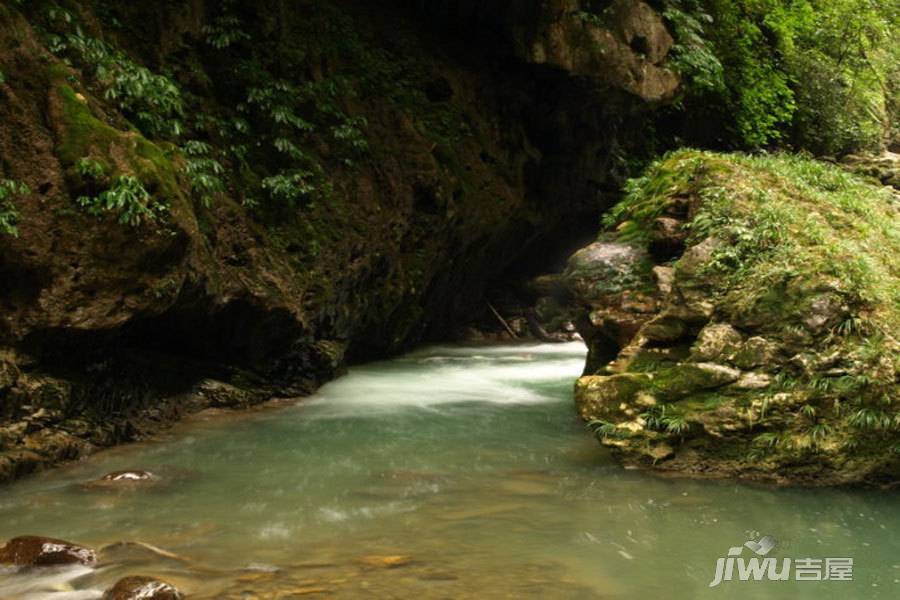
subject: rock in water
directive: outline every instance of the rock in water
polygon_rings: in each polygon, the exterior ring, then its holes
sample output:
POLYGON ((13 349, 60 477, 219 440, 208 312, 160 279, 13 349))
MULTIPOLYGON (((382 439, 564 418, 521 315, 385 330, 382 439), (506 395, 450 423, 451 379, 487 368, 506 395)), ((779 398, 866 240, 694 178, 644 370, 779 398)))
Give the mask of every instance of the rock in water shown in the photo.
POLYGON ((113 482, 132 482, 149 481, 154 479, 154 475, 148 471, 136 470, 128 470, 124 471, 118 471, 107 474, 101 478, 102 481, 113 482))
POLYGON ((408 565, 412 562, 412 557, 405 555, 372 555, 359 558, 359 562, 365 566, 379 568, 396 568, 408 565))
POLYGON ((130 576, 120 580, 111 588, 104 593, 103 600, 182 600, 185 596, 176 588, 170 584, 154 578, 142 576, 130 576))
POLYGON ((77 564, 91 566, 96 563, 96 553, 91 549, 66 541, 50 538, 34 536, 22 536, 11 539, 0 551, 0 564, 8 564, 25 567, 71 565, 77 564))

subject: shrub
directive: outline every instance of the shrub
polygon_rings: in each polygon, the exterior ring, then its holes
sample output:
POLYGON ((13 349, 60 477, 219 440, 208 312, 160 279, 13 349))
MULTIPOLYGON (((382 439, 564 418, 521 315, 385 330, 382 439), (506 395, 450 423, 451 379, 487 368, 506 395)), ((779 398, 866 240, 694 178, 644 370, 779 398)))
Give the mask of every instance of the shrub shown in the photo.
POLYGON ((65 58, 67 62, 79 67, 94 79, 103 90, 105 98, 115 103, 147 135, 153 137, 169 136, 178 137, 182 131, 181 117, 184 111, 180 90, 173 80, 137 64, 120 50, 102 40, 86 36, 70 12, 57 8, 47 11, 51 23, 62 29, 62 33, 48 35, 48 46, 51 52, 65 58))
POLYGON ((168 208, 163 204, 154 202, 150 195, 139 180, 129 175, 120 175, 114 179, 111 187, 95 196, 82 196, 77 199, 77 203, 92 215, 99 216, 110 212, 118 215, 118 222, 134 226, 156 221, 168 208))
POLYGON ((692 112, 718 114, 719 122, 709 124, 711 130, 725 129, 744 147, 757 148, 785 141, 820 154, 838 154, 860 150, 877 150, 895 120, 900 94, 900 12, 890 0, 663 0, 664 13, 677 40, 670 63, 687 81, 687 106, 692 112))
POLYGON ((0 233, 18 237, 18 232, 17 224, 19 219, 18 211, 12 199, 17 196, 30 194, 30 189, 24 184, 8 179, 0 179, 0 233))
POLYGON ((192 192, 197 196, 204 206, 209 207, 214 196, 225 191, 225 184, 221 177, 225 171, 221 163, 209 156, 213 149, 210 145, 193 139, 182 146, 182 151, 185 157, 185 164, 184 171, 190 182, 192 192))
POLYGON ((86 157, 84 157, 77 160, 75 166, 76 172, 83 177, 95 181, 100 181, 106 175, 106 166, 99 161, 86 157))

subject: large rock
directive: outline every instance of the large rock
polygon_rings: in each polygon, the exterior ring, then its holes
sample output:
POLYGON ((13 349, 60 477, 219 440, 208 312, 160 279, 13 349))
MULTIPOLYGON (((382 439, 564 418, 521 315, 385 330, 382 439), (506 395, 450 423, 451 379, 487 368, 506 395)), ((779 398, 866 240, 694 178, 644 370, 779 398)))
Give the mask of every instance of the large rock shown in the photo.
POLYGON ((575 320, 586 339, 618 339, 617 355, 592 362, 601 344, 592 344, 585 373, 575 386, 576 407, 604 444, 628 461, 659 469, 707 475, 736 476, 821 485, 865 482, 880 485, 900 485, 900 430, 897 426, 899 343, 895 338, 900 312, 896 291, 883 283, 896 278, 897 237, 884 224, 900 222, 898 211, 888 192, 811 162, 803 167, 819 173, 818 184, 793 181, 800 157, 756 159, 683 151, 656 164, 620 208, 629 244, 615 231, 573 257, 570 267, 574 295, 582 300, 581 315, 575 320), (632 247, 632 239, 641 239, 652 257, 652 291, 624 265, 639 265, 644 247, 632 247), (653 301, 641 303, 649 312, 626 312, 625 296, 649 293, 653 301), (640 325, 630 338, 613 335, 625 325, 640 325), (853 189, 854 205, 847 209, 845 187, 853 189), (756 193, 763 181, 771 193, 756 193), (819 188, 807 196, 810 185, 819 188))
POLYGON ((575 253, 570 259, 564 276, 566 284, 576 297, 583 302, 597 301, 622 292, 645 286, 651 281, 652 262, 648 253, 640 248, 627 244, 611 242, 596 242, 575 253))
POLYGON ((504 45, 516 57, 529 63, 549 66, 636 96, 647 102, 660 102, 674 99, 680 87, 680 77, 665 63, 675 42, 661 15, 648 4, 640 0, 615 0, 611 3, 598 3, 585 0, 551 0, 540 2, 529 0, 513 0, 501 2, 484 2, 480 0, 421 0, 421 4, 442 21, 450 19, 465 22, 469 29, 480 28, 504 45))
POLYGON ((0 548, 0 564, 6 564, 27 567, 44 567, 77 564, 91 566, 96 563, 96 554, 92 549, 69 542, 51 538, 32 536, 21 536, 8 541, 4 547, 0 548))

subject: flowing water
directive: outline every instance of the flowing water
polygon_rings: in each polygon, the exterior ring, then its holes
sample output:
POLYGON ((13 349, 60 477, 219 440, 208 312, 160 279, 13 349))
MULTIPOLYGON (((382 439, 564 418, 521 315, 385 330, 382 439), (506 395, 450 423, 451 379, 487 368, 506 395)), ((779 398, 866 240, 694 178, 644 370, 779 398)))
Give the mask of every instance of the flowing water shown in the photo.
POLYGON ((774 598, 900 598, 900 502, 897 494, 869 491, 775 489, 719 482, 666 479, 620 468, 595 442, 573 413, 571 385, 583 366, 584 348, 576 344, 428 349, 391 361, 358 367, 317 394, 288 407, 235 417, 193 419, 155 440, 103 452, 86 461, 0 488, 0 538, 29 534, 48 535, 102 548, 100 568, 0 574, 0 598, 98 598, 100 591, 125 574, 162 576, 197 598, 614 598, 623 599, 774 598), (731 581, 710 589, 718 557, 758 534, 770 534, 780 541, 772 555, 799 558, 853 557, 854 581, 731 581), (160 476, 154 485, 111 490, 82 485, 112 470, 144 468, 160 476))

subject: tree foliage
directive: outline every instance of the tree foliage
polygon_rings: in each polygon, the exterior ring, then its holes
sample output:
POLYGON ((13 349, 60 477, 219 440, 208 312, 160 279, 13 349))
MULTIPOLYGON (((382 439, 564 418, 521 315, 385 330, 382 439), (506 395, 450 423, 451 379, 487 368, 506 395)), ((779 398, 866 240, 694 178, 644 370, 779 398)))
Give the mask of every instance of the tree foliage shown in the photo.
POLYGON ((762 147, 776 143, 789 144, 821 154, 840 154, 862 149, 876 149, 890 134, 891 125, 896 121, 900 88, 900 9, 894 0, 666 0, 664 13, 678 40, 672 63, 685 77, 688 87, 685 108, 696 111, 705 106, 716 108, 726 129, 744 147, 762 147))

